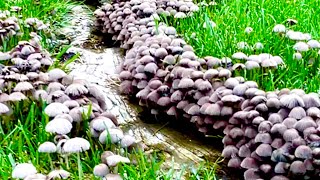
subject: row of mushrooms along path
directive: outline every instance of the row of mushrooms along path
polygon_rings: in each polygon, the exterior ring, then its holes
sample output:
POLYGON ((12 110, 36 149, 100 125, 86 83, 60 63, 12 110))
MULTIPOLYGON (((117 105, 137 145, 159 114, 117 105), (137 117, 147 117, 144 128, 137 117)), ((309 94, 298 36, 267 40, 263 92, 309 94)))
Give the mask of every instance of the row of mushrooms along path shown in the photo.
MULTIPOLYGON (((72 153, 76 153, 78 157, 78 164, 81 164, 81 153, 90 149, 91 144, 85 138, 73 136, 74 133, 80 130, 85 117, 89 123, 90 133, 96 140, 103 144, 107 142, 108 135, 111 137, 111 143, 117 144, 122 148, 137 148, 141 149, 141 144, 137 142, 133 136, 123 132, 118 125, 118 121, 115 115, 108 111, 104 95, 98 87, 94 84, 85 79, 69 74, 58 68, 50 68, 54 62, 49 53, 40 46, 40 37, 35 33, 31 33, 32 40, 19 42, 17 46, 8 52, 0 52, 0 60, 8 65, 1 64, 0 69, 0 114, 2 120, 14 118, 14 112, 19 104, 21 108, 26 107, 32 102, 40 103, 44 101, 47 105, 43 112, 48 116, 49 120, 45 127, 45 131, 54 135, 52 141, 41 142, 37 150, 42 153, 54 153, 59 156, 66 158, 72 153)), ((40 173, 31 163, 22 162, 15 165, 12 172, 12 178, 25 179, 51 179, 60 178, 65 179, 70 177, 70 173, 65 170, 51 166, 51 172, 45 175, 40 173)), ((110 151, 105 151, 101 156, 101 163, 94 167, 93 174, 96 176, 107 179, 123 179, 117 173, 115 168, 118 163, 131 163, 128 158, 110 151)), ((19 31, 19 26, 13 17, 0 22, 3 25, 0 30, 10 31, 5 38, 10 38, 17 34, 13 30, 19 31)), ((81 171, 81 167, 78 167, 79 173, 83 175, 81 171)))
POLYGON ((224 134, 223 142, 224 146, 222 154, 226 159, 230 168, 244 170, 244 179, 271 179, 275 180, 296 179, 313 179, 320 176, 320 154, 320 135, 319 128, 320 104, 319 95, 315 93, 306 94, 303 90, 297 89, 291 90, 287 89, 271 92, 266 92, 259 89, 257 83, 252 81, 245 81, 243 77, 233 75, 233 69, 223 67, 232 66, 232 62, 209 56, 202 58, 197 57, 192 47, 179 37, 174 27, 169 27, 161 22, 157 24, 160 15, 171 15, 175 18, 184 18, 200 9, 190 1, 169 1, 165 0, 153 1, 130 0, 122 2, 114 2, 110 4, 105 4, 95 11, 96 21, 96 26, 102 33, 111 34, 113 39, 121 43, 121 48, 127 50, 120 75, 121 82, 120 89, 123 94, 134 96, 139 100, 139 104, 148 108, 152 114, 166 114, 173 117, 178 121, 193 123, 198 130, 206 135, 219 132, 224 134))

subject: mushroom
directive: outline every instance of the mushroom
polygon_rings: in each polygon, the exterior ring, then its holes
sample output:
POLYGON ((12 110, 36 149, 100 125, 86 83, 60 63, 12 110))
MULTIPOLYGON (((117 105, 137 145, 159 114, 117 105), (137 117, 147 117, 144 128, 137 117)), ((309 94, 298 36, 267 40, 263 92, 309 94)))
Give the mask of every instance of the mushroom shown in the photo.
POLYGON ((35 167, 30 163, 19 163, 21 164, 17 164, 13 169, 12 174, 12 178, 13 178, 23 179, 30 175, 33 175, 37 173, 37 171, 35 167))

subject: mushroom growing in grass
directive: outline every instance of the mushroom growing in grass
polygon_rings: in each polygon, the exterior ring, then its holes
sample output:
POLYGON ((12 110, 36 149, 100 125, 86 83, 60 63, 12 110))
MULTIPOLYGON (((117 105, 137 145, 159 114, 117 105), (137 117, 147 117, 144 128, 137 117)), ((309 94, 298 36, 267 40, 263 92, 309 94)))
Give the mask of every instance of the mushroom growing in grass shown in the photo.
POLYGON ((22 164, 17 164, 14 168, 12 172, 12 178, 24 179, 25 178, 30 175, 36 174, 37 172, 36 168, 32 165, 34 164, 28 163, 20 163, 22 164))
POLYGON ((90 143, 86 139, 78 137, 74 137, 76 138, 72 138, 68 140, 67 140, 63 146, 63 151, 67 153, 77 153, 78 165, 78 174, 80 179, 83 179, 83 174, 81 162, 80 156, 80 152, 83 152, 89 150, 90 146, 90 143))
POLYGON ((50 104, 45 108, 44 112, 50 117, 54 117, 60 114, 69 113, 69 108, 65 105, 61 103, 55 102, 50 104))
POLYGON ((45 128, 46 132, 55 133, 60 135, 64 135, 69 133, 71 131, 72 127, 72 125, 70 121, 64 118, 55 118, 48 123, 45 128))
POLYGON ((273 31, 273 32, 281 34, 279 33, 285 33, 286 31, 286 27, 285 26, 281 24, 278 24, 274 26, 273 31))
POLYGON ((109 172, 109 167, 105 164, 101 163, 101 164, 96 165, 93 170, 93 173, 94 175, 102 178, 106 176, 110 171, 109 172))
POLYGON ((118 174, 108 174, 105 176, 105 180, 123 180, 123 178, 118 174))
POLYGON ((251 27, 246 27, 244 31, 246 34, 251 34, 249 33, 253 32, 253 28, 251 27))
POLYGON ((38 149, 38 152, 43 153, 47 153, 48 157, 48 158, 50 162, 51 169, 53 169, 53 165, 51 157, 49 153, 55 153, 57 150, 57 148, 55 144, 51 142, 45 142, 41 144, 38 149))
POLYGON ((293 47, 293 49, 299 52, 305 52, 309 50, 309 45, 307 43, 303 42, 297 42, 293 47))
POLYGON ((55 170, 51 171, 48 175, 48 179, 50 180, 53 179, 68 179, 70 177, 70 173, 68 171, 61 169, 59 170, 55 170))
POLYGON ((106 161, 108 166, 110 167, 114 167, 118 165, 120 163, 130 163, 130 160, 126 157, 125 157, 118 155, 111 155, 107 157, 106 156, 106 161))

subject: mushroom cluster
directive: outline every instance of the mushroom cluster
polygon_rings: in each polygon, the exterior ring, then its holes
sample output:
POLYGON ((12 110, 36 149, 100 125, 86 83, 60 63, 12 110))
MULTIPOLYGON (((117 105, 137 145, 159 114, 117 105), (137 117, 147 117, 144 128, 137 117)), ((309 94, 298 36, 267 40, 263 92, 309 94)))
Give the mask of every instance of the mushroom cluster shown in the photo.
POLYGON ((26 27, 32 28, 32 30, 37 31, 41 31, 41 30, 45 31, 48 30, 49 26, 49 24, 46 24, 42 21, 36 18, 27 18, 24 23, 25 23, 26 27))
POLYGON ((227 158, 231 158, 228 162, 228 166, 234 168, 240 168, 246 170, 244 174, 245 179, 289 179, 293 178, 302 179, 311 179, 319 176, 319 157, 318 157, 320 134, 319 128, 320 102, 319 95, 314 93, 306 94, 301 90, 295 90, 283 89, 278 92, 264 92, 256 88, 250 88, 245 91, 245 99, 241 104, 241 110, 233 114, 224 130, 225 135, 223 139, 224 147, 222 155, 227 158))
MULTIPOLYGON (((65 156, 71 153, 80 153, 90 148, 90 143, 85 139, 78 137, 74 137, 70 138, 68 135, 74 136, 76 131, 76 127, 80 127, 88 121, 91 135, 103 144, 107 142, 110 143, 118 144, 123 148, 135 148, 138 144, 133 136, 124 133, 118 125, 116 116, 107 111, 104 95, 96 85, 84 79, 80 79, 74 76, 66 74, 64 71, 58 68, 48 68, 53 64, 53 60, 48 52, 42 49, 37 38, 34 38, 29 41, 20 41, 17 46, 10 51, 1 53, 1 61, 8 65, 0 65, 0 115, 7 117, 11 116, 18 102, 22 102, 23 106, 31 101, 39 102, 44 101, 48 104, 43 112, 49 117, 49 121, 45 128, 46 132, 51 133, 55 135, 54 142, 46 142, 40 145, 38 151, 44 153, 58 153, 65 156)), ((31 177, 37 176, 36 171, 24 172, 23 168, 18 169, 23 165, 17 165, 16 171, 13 171, 13 176, 18 178, 23 176, 24 178, 28 175, 31 177), (21 169, 22 175, 19 175, 21 169)), ((120 162, 129 162, 123 156, 123 161, 118 161, 120 156, 110 157, 108 165, 111 167, 115 166, 120 162)), ((59 172, 54 171, 46 177, 60 177, 59 172)))
MULTIPOLYGON (((121 47, 127 50, 119 77, 121 81, 120 89, 123 94, 134 96, 139 100, 139 104, 148 108, 152 114, 166 114, 179 120, 184 119, 195 124, 196 128, 205 134, 221 132, 225 135, 223 139, 224 149, 222 154, 228 161, 228 167, 245 170, 244 179, 267 179, 314 178, 319 176, 320 131, 318 127, 320 112, 320 104, 319 95, 314 93, 307 94, 303 91, 297 89, 293 90, 285 89, 273 92, 266 92, 259 89, 257 83, 252 81, 245 81, 243 77, 235 76, 234 70, 241 68, 248 68, 251 62, 255 63, 255 67, 273 68, 283 64, 282 57, 267 54, 253 55, 248 57, 242 53, 235 53, 232 58, 239 60, 246 60, 247 65, 239 64, 232 65, 232 61, 229 57, 220 59, 209 56, 199 59, 195 54, 192 47, 187 44, 183 39, 179 38, 175 29, 160 22, 155 23, 155 14, 151 13, 151 9, 166 9, 172 3, 165 1, 155 1, 142 2, 138 0, 133 0, 125 2, 106 4, 95 12, 97 19, 97 26, 104 33, 111 34, 113 38, 121 43, 121 47), (144 12, 150 9, 150 14, 144 12)), ((273 30, 281 32, 281 26, 273 30)), ((246 46, 242 42, 241 46, 246 46)))
MULTIPOLYGON (((280 56, 274 56, 268 53, 263 53, 256 55, 257 54, 247 56, 245 53, 241 52, 237 52, 233 54, 231 58, 235 61, 238 62, 233 65, 232 70, 240 70, 242 69, 251 70, 263 68, 266 69, 275 69, 279 66, 285 65, 285 64, 283 60, 280 56)), ((222 61, 226 59, 227 60, 229 59, 226 57, 221 60, 222 61)), ((231 59, 229 60, 230 62, 231 60, 231 59)))
MULTIPOLYGON (((172 1, 164 0, 158 1, 152 0, 144 1, 139 0, 135 1, 129 1, 110 4, 104 4, 101 8, 96 10, 94 13, 97 19, 95 25, 101 32, 111 34, 113 35, 112 39, 116 40, 121 42, 121 47, 125 49, 130 49, 134 43, 139 37, 142 32, 141 40, 148 38, 152 34, 156 33, 157 30, 154 28, 157 24, 152 20, 159 19, 159 15, 163 15, 163 14, 176 16, 176 18, 181 18, 186 17, 186 12, 193 12, 199 10, 198 6, 193 3, 189 1, 172 1)), ((166 30, 171 34, 175 34, 176 30, 173 28, 166 30)))
POLYGON ((18 23, 18 19, 15 17, 10 17, 10 12, 8 11, 1 11, 0 9, 0 46, 2 45, 3 41, 4 40, 15 35, 17 35, 20 31, 20 27, 18 23))
POLYGON ((52 171, 46 175, 40 173, 36 173, 38 172, 36 168, 30 163, 20 163, 22 164, 17 164, 14 168, 12 172, 12 178, 18 179, 31 180, 37 179, 38 180, 64 179, 68 179, 70 177, 70 173, 62 169, 52 171))

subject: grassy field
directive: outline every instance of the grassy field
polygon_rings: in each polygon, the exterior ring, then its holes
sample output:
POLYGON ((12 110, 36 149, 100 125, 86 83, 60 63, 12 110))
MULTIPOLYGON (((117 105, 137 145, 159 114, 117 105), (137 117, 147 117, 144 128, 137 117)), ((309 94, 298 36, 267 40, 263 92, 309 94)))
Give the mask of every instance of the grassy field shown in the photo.
MULTIPOLYGON (((244 52, 247 56, 262 53, 269 53, 275 56, 280 56, 286 64, 275 70, 252 70, 255 72, 246 71, 241 73, 246 79, 253 80, 259 83, 260 87, 266 90, 272 90, 286 88, 301 88, 308 92, 318 92, 320 88, 319 58, 318 49, 310 50, 306 52, 302 52, 302 60, 297 60, 292 57, 295 52, 293 48, 296 41, 288 39, 283 35, 273 32, 273 29, 276 24, 282 24, 286 26, 287 30, 293 30, 311 34, 312 39, 319 40, 320 36, 320 24, 317 22, 320 17, 319 1, 315 0, 303 1, 257 0, 217 0, 215 5, 203 6, 199 12, 195 13, 192 17, 176 20, 168 20, 167 23, 174 26, 182 36, 186 39, 189 44, 193 46, 200 57, 204 57, 209 55, 220 58, 225 57, 230 57, 237 52, 244 52), (237 47, 238 42, 246 42, 250 47, 243 50, 237 47), (256 42, 261 42, 264 47, 262 50, 252 48, 256 42), (294 19, 299 23, 290 26, 287 22, 288 19, 294 19), (245 31, 247 27, 251 27, 253 32, 249 33, 245 31), (210 27, 210 21, 215 23, 210 27), (314 63, 309 63, 310 58, 314 63), (203 27, 206 23, 206 28, 203 27)), ((232 62, 240 62, 235 60, 232 62)))
POLYGON ((58 27, 65 26, 71 17, 67 15, 71 10, 74 5, 76 5, 75 1, 67 0, 62 0, 64 1, 58 0, 4 0, 0 2, 0 11, 9 10, 12 16, 18 17, 21 29, 21 36, 15 36, 8 41, 3 47, 4 52, 5 51, 9 50, 16 45, 18 41, 23 40, 30 40, 30 32, 33 32, 35 30, 25 26, 24 21, 28 18, 36 18, 40 20, 49 25, 49 29, 45 30, 37 31, 37 34, 42 37, 42 46, 50 51, 54 51, 55 47, 54 45, 45 41, 49 38, 53 39, 56 37, 52 37, 52 30, 58 27), (22 9, 17 12, 12 11, 12 7, 19 7, 22 9))

